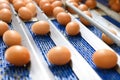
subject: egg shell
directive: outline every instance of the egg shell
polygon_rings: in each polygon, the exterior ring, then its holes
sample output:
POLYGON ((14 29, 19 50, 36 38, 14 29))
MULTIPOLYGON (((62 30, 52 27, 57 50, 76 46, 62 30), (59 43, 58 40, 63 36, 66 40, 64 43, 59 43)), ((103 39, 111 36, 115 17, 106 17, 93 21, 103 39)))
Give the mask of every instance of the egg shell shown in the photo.
POLYGON ((61 7, 55 7, 53 10, 53 14, 56 19, 57 14, 61 12, 65 12, 65 9, 61 7))
POLYGON ((30 54, 27 48, 22 46, 16 45, 14 46, 13 46, 9 48, 5 51, 5 59, 10 63, 16 66, 23 66, 30 62, 30 54))
POLYGON ((66 26, 71 20, 71 18, 69 14, 65 12, 61 12, 57 14, 57 20, 61 25, 65 25, 66 26))
POLYGON ((81 4, 78 6, 78 10, 79 9, 83 11, 87 11, 88 9, 87 5, 83 4, 81 4))
POLYGON ((32 11, 33 15, 33 17, 37 14, 37 10, 35 5, 33 3, 29 2, 30 3, 27 3, 25 7, 26 7, 32 11))
POLYGON ((85 3, 88 7, 92 9, 96 7, 97 3, 96 0, 87 0, 85 3))
POLYGON ((33 16, 32 11, 26 7, 22 7, 18 10, 18 14, 20 17, 21 18, 24 20, 31 20, 33 16), (28 16, 28 14, 29 14, 29 15, 28 16))
POLYGON ((8 24, 6 22, 0 21, 0 36, 3 36, 4 32, 6 32, 9 28, 8 24))
POLYGON ((22 37, 21 36, 17 31, 13 30, 6 30, 8 31, 4 32, 3 36, 3 40, 4 42, 7 46, 20 45, 22 40, 22 37))
POLYGON ((68 63, 69 62, 71 58, 71 54, 68 48, 67 48, 63 46, 57 46, 52 48, 48 51, 47 55, 48 59, 49 60, 51 64, 58 65, 64 65, 68 63))
POLYGON ((32 32, 38 35, 45 35, 50 32, 50 26, 48 22, 44 21, 37 21, 39 22, 35 22, 32 26, 31 28, 32 32))
POLYGON ((13 5, 15 9, 17 12, 20 8, 25 6, 25 3, 22 1, 16 1, 16 3, 15 1, 13 5))
POLYGON ((74 21, 70 22, 66 25, 66 30, 67 34, 72 36, 77 35, 80 31, 80 27, 78 23, 76 22, 72 22, 74 21))
POLYGON ((116 53, 110 50, 106 49, 102 49, 95 51, 92 57, 92 59, 94 63, 98 68, 105 69, 110 69, 116 66, 118 58, 117 57, 116 53))
POLYGON ((45 3, 42 7, 43 12, 48 16, 52 16, 53 14, 53 6, 49 3, 45 3))
POLYGON ((0 10, 4 8, 9 9, 10 11, 10 6, 6 3, 1 3, 0 6, 0 10))
MULTIPOLYGON (((90 26, 90 24, 86 19, 81 16, 80 17, 80 21, 86 26, 90 26)), ((92 14, 88 11, 83 11, 85 14, 92 18, 92 14)))
MULTIPOLYGON (((102 40, 109 45, 110 45, 114 44, 113 40, 103 33, 102 34, 102 40)), ((111 32, 116 35, 116 32, 115 31, 111 29, 110 32, 111 32)))
POLYGON ((55 1, 51 4, 53 8, 58 7, 62 7, 63 6, 62 1, 55 1))
POLYGON ((4 8, 0 10, 0 19, 8 23, 11 22, 12 16, 12 15, 11 11, 5 8, 4 8))

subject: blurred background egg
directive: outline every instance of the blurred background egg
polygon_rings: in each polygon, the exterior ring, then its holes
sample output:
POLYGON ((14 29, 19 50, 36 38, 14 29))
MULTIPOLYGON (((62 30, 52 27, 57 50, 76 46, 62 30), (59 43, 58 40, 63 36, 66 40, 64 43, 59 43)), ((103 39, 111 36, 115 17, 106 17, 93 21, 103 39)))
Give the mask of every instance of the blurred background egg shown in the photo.
POLYGON ((88 7, 92 9, 96 7, 97 3, 96 0, 87 0, 85 3, 88 7))
POLYGON ((14 46, 13 46, 9 48, 5 51, 5 59, 10 63, 16 66, 23 66, 30 62, 30 54, 27 48, 26 48, 22 46, 16 45, 14 46))
POLYGON ((13 5, 15 9, 17 12, 20 8, 25 6, 25 3, 24 2, 20 0, 20 1, 13 2, 15 3, 13 5))
POLYGON ((33 16, 32 11, 26 7, 22 7, 18 10, 18 14, 20 17, 21 18, 24 20, 31 20, 33 16), (29 15, 28 16, 28 14, 29 14, 29 15))
POLYGON ((48 59, 49 60, 51 64, 58 65, 64 65, 68 63, 69 62, 71 58, 71 54, 68 48, 67 48, 63 46, 57 46, 52 48, 48 51, 47 55, 48 59))
MULTIPOLYGON (((90 24, 86 19, 81 16, 80 17, 80 21, 86 26, 90 26, 90 24)), ((92 14, 88 11, 83 11, 85 14, 92 18, 92 14)))
MULTIPOLYGON (((113 40, 106 35, 107 34, 102 33, 102 40, 109 45, 110 45, 114 44, 113 40)), ((111 29, 110 32, 111 32, 116 35, 116 32, 115 31, 111 29)))
POLYGON ((44 21, 37 21, 39 22, 35 22, 32 26, 31 28, 32 32, 38 35, 44 35, 50 32, 50 26, 48 22, 44 21))
POLYGON ((3 40, 4 42, 7 46, 20 45, 22 40, 22 37, 21 36, 17 31, 13 30, 6 30, 8 31, 4 32, 3 36, 3 40))
POLYGON ((106 49, 99 49, 101 50, 97 50, 96 53, 95 51, 92 57, 92 59, 94 63, 98 68, 105 69, 110 69, 116 66, 117 65, 117 61, 118 59, 116 53, 110 50, 106 49))
POLYGON ((10 6, 6 3, 1 3, 0 6, 0 10, 4 8, 9 9, 10 11, 10 6))
POLYGON ((42 7, 43 12, 48 16, 52 16, 53 14, 53 6, 49 3, 45 3, 42 7))
POLYGON ((31 2, 30 2, 26 4, 26 7, 32 11, 33 15, 33 17, 37 14, 37 10, 35 5, 31 2))
POLYGON ((3 36, 4 32, 6 32, 9 28, 8 24, 6 22, 0 21, 0 36, 3 36))
POLYGON ((53 14, 56 19, 57 14, 61 12, 65 12, 65 9, 61 7, 55 7, 53 10, 53 14))
POLYGON ((87 11, 88 9, 87 5, 83 4, 81 4, 78 6, 78 10, 79 9, 83 11, 87 11))
POLYGON ((66 30, 67 34, 72 36, 77 35, 80 31, 80 27, 78 23, 76 22, 69 22, 66 26, 66 30))
POLYGON ((58 12, 56 19, 57 17, 57 21, 62 25, 66 25, 65 26, 71 21, 71 18, 69 14, 65 12, 60 12, 59 14, 58 12))
POLYGON ((8 9, 4 8, 0 10, 0 19, 8 23, 11 22, 12 18, 12 14, 10 10, 8 9))

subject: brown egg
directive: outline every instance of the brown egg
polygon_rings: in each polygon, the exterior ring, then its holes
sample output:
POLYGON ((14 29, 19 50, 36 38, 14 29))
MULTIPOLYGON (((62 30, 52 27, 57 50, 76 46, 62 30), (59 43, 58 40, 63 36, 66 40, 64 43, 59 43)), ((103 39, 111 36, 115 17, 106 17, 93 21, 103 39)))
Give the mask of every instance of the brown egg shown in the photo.
POLYGON ((53 8, 51 4, 49 3, 45 3, 42 7, 43 12, 48 16, 52 16, 53 14, 53 8))
POLYGON ((52 8, 58 7, 62 7, 63 3, 62 5, 62 1, 54 1, 51 5, 54 7, 52 8))
POLYGON ((71 20, 71 18, 69 14, 65 12, 61 12, 57 14, 57 21, 62 25, 67 25, 71 20))
POLYGON ((18 15, 24 20, 28 20, 32 19, 32 17, 33 15, 31 10, 25 7, 21 7, 18 11, 18 15), (29 15, 28 16, 28 14, 29 14, 29 15))
POLYGON ((115 2, 111 5, 111 9, 117 12, 120 12, 120 1, 119 0, 115 0, 117 1, 115 2))
POLYGON ((80 31, 80 27, 78 23, 76 22, 72 22, 74 21, 70 22, 66 25, 66 30, 67 34, 72 36, 77 35, 80 31))
POLYGON ((63 46, 57 46, 52 48, 48 51, 47 55, 48 59, 49 60, 51 64, 58 65, 64 65, 68 63, 69 62, 71 58, 71 54, 68 48, 67 48, 63 46))
POLYGON ((79 9, 83 11, 87 11, 88 9, 87 5, 83 4, 81 4, 78 6, 78 10, 79 9))
POLYGON ((51 3, 47 0, 40 0, 39 2, 39 6, 42 10, 42 6, 46 3, 51 3))
MULTIPOLYGON (((76 14, 76 12, 72 9, 69 7, 67 7, 67 10, 72 14, 76 14)), ((71 2, 71 4, 75 6, 77 9, 78 5, 76 2, 75 2, 71 2)))
POLYGON ((13 46, 9 48, 5 51, 5 59, 10 63, 16 66, 23 66, 30 62, 30 54, 27 48, 22 46, 16 45, 14 46, 13 46))
MULTIPOLYGON (((102 40, 109 45, 110 45, 114 44, 113 40, 103 33, 102 34, 102 40)), ((116 32, 114 30, 110 30, 112 33, 116 35, 116 32)))
POLYGON ((32 2, 32 0, 23 0, 25 3, 26 4, 30 2, 32 2))
POLYGON ((108 49, 102 49, 98 50, 93 54, 92 59, 95 64, 98 68, 105 69, 109 69, 115 67, 117 63, 118 58, 117 57, 116 53, 108 49))
POLYGON ((6 30, 8 31, 4 32, 3 36, 3 40, 6 45, 11 46, 16 45, 20 45, 21 44, 22 38, 20 34, 14 30, 6 30))
POLYGON ((20 1, 25 2, 22 0, 13 0, 12 2, 13 4, 17 2, 18 1, 20 1))
MULTIPOLYGON (((80 15, 80 20, 84 25, 89 26, 90 24, 86 19, 81 16, 80 15)), ((84 13, 90 17, 92 17, 91 13, 88 11, 83 11, 84 13)))
POLYGON ((1 3, 0 6, 0 10, 4 8, 9 9, 10 11, 10 6, 9 5, 5 3, 1 3))
POLYGON ((35 0, 36 3, 39 4, 40 0, 35 0))
POLYGON ((87 0, 85 3, 88 7, 92 9, 96 7, 97 3, 96 4, 96 0, 87 0))
POLYGON ((8 24, 6 22, 0 21, 0 36, 3 36, 4 32, 8 30, 9 28, 8 24))
POLYGON ((38 35, 45 35, 50 32, 50 26, 48 22, 44 21, 37 21, 39 22, 35 22, 32 26, 31 28, 32 32, 38 35))
POLYGON ((65 12, 65 9, 61 7, 55 7, 53 10, 53 14, 56 19, 57 14, 61 12, 65 12))
POLYGON ((3 3, 9 4, 10 3, 6 0, 0 0, 0 4, 3 3))
POLYGON ((52 3, 57 0, 47 0, 51 3, 52 3))
POLYGON ((10 10, 4 8, 0 10, 0 19, 8 23, 11 22, 12 16, 12 14, 10 10))
POLYGON ((25 2, 21 1, 16 1, 13 5, 16 11, 18 11, 20 8, 25 6, 25 2))
POLYGON ((29 2, 29 3, 26 4, 26 7, 32 11, 33 15, 33 17, 37 14, 37 10, 35 5, 34 4, 29 2))

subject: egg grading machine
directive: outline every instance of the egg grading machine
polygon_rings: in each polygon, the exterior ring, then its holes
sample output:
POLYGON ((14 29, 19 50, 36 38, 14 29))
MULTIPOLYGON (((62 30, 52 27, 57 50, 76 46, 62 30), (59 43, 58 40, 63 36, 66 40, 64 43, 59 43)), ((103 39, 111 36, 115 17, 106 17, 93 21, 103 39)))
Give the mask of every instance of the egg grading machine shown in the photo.
MULTIPOLYGON (((6 47, 1 38, 1 68, 1 74, 0 78, 3 80, 49 80, 55 80, 53 79, 60 80, 83 80, 81 79, 90 80, 118 80, 120 79, 119 70, 119 66, 120 60, 118 60, 118 67, 116 67, 113 69, 107 70, 103 70, 96 68, 96 67, 93 63, 91 58, 94 51, 100 49, 105 48, 112 49, 108 46, 96 36, 91 32, 95 32, 97 34, 101 34, 101 31, 93 26, 88 29, 81 23, 72 15, 70 14, 72 18, 72 20, 78 21, 81 27, 80 31, 81 33, 76 36, 72 37, 67 35, 65 31, 65 28, 56 21, 56 19, 52 20, 43 13, 42 10, 40 10, 36 4, 38 11, 38 12, 36 20, 34 21, 23 22, 18 16, 11 4, 11 6, 13 14, 13 18, 11 24, 11 28, 17 30, 22 36, 22 44, 27 47, 30 51, 31 55, 31 63, 24 67, 14 67, 14 66, 7 63, 4 59, 3 55, 6 48, 6 47), (58 45, 63 45, 69 48, 71 52, 72 57, 71 59, 71 63, 69 63, 63 66, 55 66, 49 63, 46 56, 47 51, 54 46, 58 45), (30 29, 31 25, 38 20, 45 20, 49 22, 51 26, 51 28, 50 33, 44 36, 37 36, 32 33, 30 29)), ((105 19, 100 17, 102 15, 98 15, 94 10, 93 13, 96 16, 94 17, 99 17, 98 19, 102 21, 103 20, 105 20, 104 25, 109 23, 113 26, 114 25, 107 21, 105 19)), ((119 47, 116 45, 113 46, 119 49, 117 49, 119 52, 120 54, 119 47)))

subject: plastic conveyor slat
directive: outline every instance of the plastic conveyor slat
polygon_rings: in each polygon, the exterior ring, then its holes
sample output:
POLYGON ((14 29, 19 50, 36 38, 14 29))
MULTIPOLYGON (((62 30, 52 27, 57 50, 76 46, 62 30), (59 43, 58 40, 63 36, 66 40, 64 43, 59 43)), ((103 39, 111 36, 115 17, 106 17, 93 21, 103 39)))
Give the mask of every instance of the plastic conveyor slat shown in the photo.
MULTIPOLYGON (((19 80, 17 79, 24 80, 31 80, 31 78, 29 74, 29 64, 28 64, 25 66, 21 67, 17 67, 13 65, 12 65, 5 60, 4 53, 7 48, 8 48, 5 44, 2 39, 2 37, 0 37, 0 80, 19 80)), ((9 24, 9 29, 13 29, 13 28, 10 22, 9 24)))
POLYGON ((79 33, 77 36, 72 37, 67 35, 65 30, 65 26, 60 25, 57 21, 58 20, 52 20, 52 21, 55 25, 60 31, 69 41, 72 45, 73 43, 73 45, 77 50, 84 58, 90 65, 97 73, 103 80, 119 80, 120 79, 120 75, 115 69, 105 70, 100 69, 96 68, 97 67, 93 64, 92 59, 92 55, 95 50, 87 43, 88 42, 84 40, 80 35, 79 33))
POLYGON ((55 46, 56 46, 52 39, 50 38, 49 34, 42 36, 38 35, 40 36, 34 34, 31 30, 31 25, 35 22, 25 22, 26 27, 28 28, 37 46, 40 50, 41 51, 43 56, 47 63, 51 71, 54 75, 56 80, 78 80, 78 79, 72 70, 72 68, 71 68, 69 63, 63 66, 57 66, 50 64, 50 63, 47 58, 46 54, 48 51, 50 49, 55 46))

